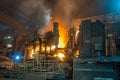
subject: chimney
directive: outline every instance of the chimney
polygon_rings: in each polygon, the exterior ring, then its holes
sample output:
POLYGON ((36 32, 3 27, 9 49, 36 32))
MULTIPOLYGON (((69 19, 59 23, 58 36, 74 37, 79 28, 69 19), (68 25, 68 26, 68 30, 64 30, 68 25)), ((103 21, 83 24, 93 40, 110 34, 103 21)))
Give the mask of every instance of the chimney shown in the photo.
POLYGON ((54 37, 54 41, 57 48, 59 41, 59 33, 58 26, 58 22, 54 22, 53 25, 53 29, 54 37))

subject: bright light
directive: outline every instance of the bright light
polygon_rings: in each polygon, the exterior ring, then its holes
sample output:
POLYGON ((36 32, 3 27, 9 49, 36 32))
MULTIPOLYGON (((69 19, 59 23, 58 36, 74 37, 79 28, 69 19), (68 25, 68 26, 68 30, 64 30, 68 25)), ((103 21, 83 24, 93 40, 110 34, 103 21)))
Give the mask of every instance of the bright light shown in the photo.
POLYGON ((67 43, 69 38, 67 29, 66 28, 63 24, 59 22, 59 42, 58 47, 60 48, 64 48, 65 47, 67 43))
POLYGON ((11 48, 13 46, 11 44, 7 44, 7 48, 11 48))
POLYGON ((75 57, 77 57, 79 56, 79 50, 77 50, 75 54, 74 53, 75 57))
POLYGON ((77 37, 79 33, 79 29, 76 33, 76 37, 77 37))
POLYGON ((36 46, 35 51, 34 53, 38 54, 39 52, 39 46, 36 46))
POLYGON ((60 52, 59 54, 58 52, 58 57, 59 57, 62 62, 64 60, 62 59, 66 56, 64 54, 60 52))
POLYGON ((6 38, 10 39, 13 37, 9 36, 6 38))
POLYGON ((54 45, 50 48, 53 50, 57 47, 54 45))
POLYGON ((54 56, 55 57, 57 57, 56 53, 54 56))
POLYGON ((54 22, 58 22, 59 26, 58 25, 59 33, 59 39, 58 48, 65 48, 66 45, 69 39, 69 32, 67 28, 66 23, 62 22, 64 21, 62 20, 58 17, 54 17, 53 20, 54 22))
POLYGON ((20 53, 14 53, 12 57, 13 57, 13 61, 15 62, 19 62, 22 61, 22 54, 20 53))
POLYGON ((42 47, 42 51, 45 51, 45 47, 42 47))
POLYGON ((77 41, 78 43, 79 31, 80 30, 76 31, 75 38, 76 45, 77 43, 78 45, 77 41))
POLYGON ((34 51, 33 48, 30 56, 32 59, 33 57, 34 51))
POLYGON ((19 60, 20 58, 20 56, 16 56, 16 60, 19 60))
POLYGON ((47 47, 47 51, 50 51, 50 47, 47 47))
POLYGON ((9 36, 5 36, 7 37, 4 37, 4 39, 11 39, 13 37, 9 36))

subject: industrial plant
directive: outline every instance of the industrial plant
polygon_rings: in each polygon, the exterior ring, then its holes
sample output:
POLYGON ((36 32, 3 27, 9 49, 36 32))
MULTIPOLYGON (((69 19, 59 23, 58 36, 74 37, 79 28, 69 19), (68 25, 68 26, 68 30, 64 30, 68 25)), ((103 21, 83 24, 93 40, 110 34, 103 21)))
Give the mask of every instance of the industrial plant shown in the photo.
POLYGON ((76 0, 77 1, 71 0, 24 0, 18 1, 12 0, 13 2, 6 0, 1 0, 0 3, 0 80, 120 80, 120 0, 107 0, 101 1, 95 0, 91 1, 85 0, 82 1, 76 0))

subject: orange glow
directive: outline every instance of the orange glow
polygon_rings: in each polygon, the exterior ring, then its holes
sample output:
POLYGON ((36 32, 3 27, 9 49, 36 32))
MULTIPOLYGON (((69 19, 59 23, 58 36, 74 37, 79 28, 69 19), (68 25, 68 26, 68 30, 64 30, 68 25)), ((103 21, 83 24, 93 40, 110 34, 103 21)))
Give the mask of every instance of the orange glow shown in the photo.
POLYGON ((27 57, 29 58, 27 59, 32 59, 33 57, 34 51, 33 46, 29 46, 27 49, 29 54, 27 57))
POLYGON ((53 50, 57 47, 54 45, 52 47, 51 45, 51 50, 53 50))
POLYGON ((77 37, 79 33, 79 29, 76 33, 76 37, 77 37))
MULTIPOLYGON (((46 32, 52 30, 53 28, 53 24, 54 22, 58 22, 59 35, 59 39, 58 48, 65 48, 66 44, 67 45, 69 37, 68 31, 67 27, 69 27, 65 25, 63 21, 64 20, 62 20, 59 18, 53 18, 52 24, 51 22, 48 26, 47 24, 45 28, 46 32)), ((33 58, 34 53, 35 54, 36 54, 40 53, 38 52, 39 50, 39 46, 38 43, 36 43, 38 46, 35 47, 35 52, 33 48, 33 46, 29 51, 29 57, 32 58, 33 58)), ((47 47, 46 51, 49 52, 50 52, 50 48, 51 46, 51 50, 55 50, 56 46, 54 44, 50 46, 47 46, 47 47)), ((45 52, 45 46, 42 46, 41 51, 44 52, 45 52)))
POLYGON ((33 58, 34 50, 32 48, 32 51, 30 55, 31 58, 33 58))
POLYGON ((45 51, 45 47, 42 47, 42 51, 45 51))
POLYGON ((46 47, 48 48, 45 50, 50 51, 50 47, 46 47))
MULTIPOLYGON (((48 46, 46 49, 47 53, 48 52, 50 51, 50 47, 48 46)), ((51 50, 53 50, 57 47, 54 45, 52 47, 51 45, 51 50)), ((42 49, 43 53, 45 51, 45 47, 43 45, 42 49)))
POLYGON ((39 46, 36 46, 35 51, 35 53, 38 53, 39 51, 39 46))
MULTIPOLYGON (((45 47, 43 45, 42 49, 43 53, 45 51, 45 47)), ((50 47, 47 47, 46 50, 47 51, 49 52, 50 51, 50 47)))
POLYGON ((66 27, 63 21, 62 23, 62 20, 60 18, 56 18, 55 17, 54 22, 58 22, 59 32, 59 42, 58 47, 60 48, 64 48, 66 45, 68 41, 69 36, 68 35, 67 25, 66 27))
POLYGON ((76 31, 75 38, 75 42, 77 43, 79 35, 79 31, 80 30, 76 31))
POLYGON ((53 17, 51 22, 48 26, 47 24, 47 27, 45 27, 46 32, 52 30, 53 30, 53 24, 54 22, 58 22, 59 36, 59 42, 58 47, 60 48, 64 48, 65 47, 67 43, 69 38, 68 30, 67 27, 69 27, 65 25, 63 21, 64 20, 62 20, 59 18, 55 18, 53 17))
POLYGON ((63 58, 66 56, 62 53, 60 52, 56 55, 61 59, 59 60, 63 61, 63 58))

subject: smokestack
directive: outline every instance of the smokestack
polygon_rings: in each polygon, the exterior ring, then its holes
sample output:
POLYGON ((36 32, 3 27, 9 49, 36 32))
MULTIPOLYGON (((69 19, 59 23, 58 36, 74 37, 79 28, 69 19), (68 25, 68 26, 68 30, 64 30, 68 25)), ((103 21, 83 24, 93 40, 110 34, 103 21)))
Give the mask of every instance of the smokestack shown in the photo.
POLYGON ((53 27, 54 34, 56 34, 57 36, 58 32, 58 23, 56 22, 53 23, 54 29, 53 27))
POLYGON ((54 40, 56 47, 58 47, 59 41, 59 35, 58 24, 59 23, 55 22, 53 24, 54 28, 53 26, 54 39, 54 40))

